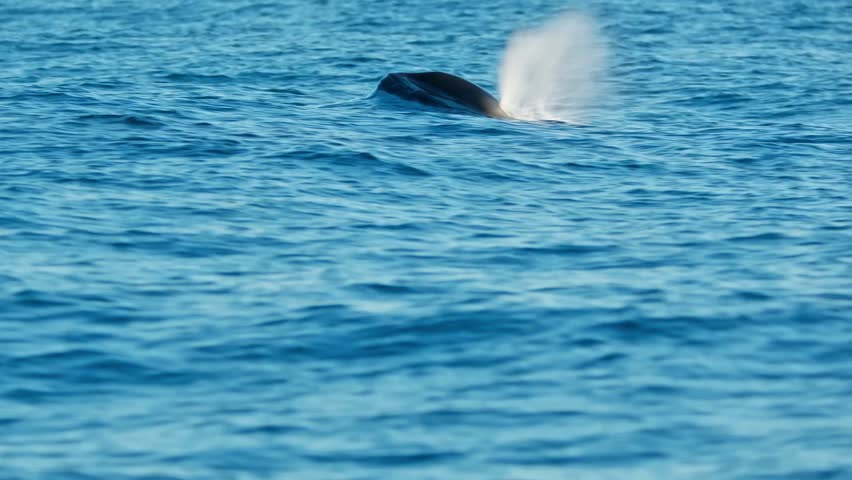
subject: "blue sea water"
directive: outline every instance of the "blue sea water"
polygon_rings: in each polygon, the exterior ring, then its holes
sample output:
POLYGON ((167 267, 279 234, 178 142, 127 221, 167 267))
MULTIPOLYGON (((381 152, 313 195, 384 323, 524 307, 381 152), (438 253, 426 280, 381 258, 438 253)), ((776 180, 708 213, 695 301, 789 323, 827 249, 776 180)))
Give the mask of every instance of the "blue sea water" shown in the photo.
POLYGON ((0 479, 761 479, 852 479, 852 5, 848 0, 562 1, 151 0, 0 1, 0 479), (388 71, 453 71, 496 93, 501 56, 512 32, 537 25, 568 7, 597 21, 610 51, 603 91, 582 123, 494 120, 368 97, 388 71))

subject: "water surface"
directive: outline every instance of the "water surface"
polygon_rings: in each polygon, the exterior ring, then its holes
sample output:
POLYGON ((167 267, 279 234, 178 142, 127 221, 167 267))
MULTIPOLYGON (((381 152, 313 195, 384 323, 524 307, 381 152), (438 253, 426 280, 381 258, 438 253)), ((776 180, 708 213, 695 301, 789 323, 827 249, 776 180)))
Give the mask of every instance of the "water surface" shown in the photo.
POLYGON ((555 1, 431 2, 280 1, 0 1, 0 254, 0 478, 16 479, 852 479, 852 230, 852 6, 845 0, 806 3, 789 0, 684 2, 617 0, 567 4, 555 1), (511 32, 540 24, 567 6, 596 19, 610 49, 604 94, 579 124, 503 121, 366 98, 389 71, 452 71, 496 93, 501 54, 511 32))

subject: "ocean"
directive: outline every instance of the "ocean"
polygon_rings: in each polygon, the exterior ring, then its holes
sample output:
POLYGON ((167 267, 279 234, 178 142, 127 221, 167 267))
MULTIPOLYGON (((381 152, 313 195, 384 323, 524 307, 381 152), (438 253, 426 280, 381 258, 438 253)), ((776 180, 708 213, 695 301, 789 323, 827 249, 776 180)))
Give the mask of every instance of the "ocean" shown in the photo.
POLYGON ((0 480, 376 479, 665 480, 852 480, 852 4, 848 0, 558 1, 150 0, 0 0, 0 480), (389 72, 444 71, 460 76, 497 95, 513 119, 496 119, 378 95, 375 85, 389 72))

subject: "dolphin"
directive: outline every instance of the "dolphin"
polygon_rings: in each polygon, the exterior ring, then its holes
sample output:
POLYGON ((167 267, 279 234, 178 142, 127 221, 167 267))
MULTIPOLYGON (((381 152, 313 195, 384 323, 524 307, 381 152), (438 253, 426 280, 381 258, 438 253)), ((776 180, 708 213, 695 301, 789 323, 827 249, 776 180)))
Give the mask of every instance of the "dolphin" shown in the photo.
POLYGON ((500 106, 499 101, 487 91, 473 83, 454 75, 442 72, 432 72, 406 73, 399 72, 387 74, 379 83, 376 91, 393 95, 402 99, 436 107, 475 113, 494 118, 506 119, 511 118, 500 106))

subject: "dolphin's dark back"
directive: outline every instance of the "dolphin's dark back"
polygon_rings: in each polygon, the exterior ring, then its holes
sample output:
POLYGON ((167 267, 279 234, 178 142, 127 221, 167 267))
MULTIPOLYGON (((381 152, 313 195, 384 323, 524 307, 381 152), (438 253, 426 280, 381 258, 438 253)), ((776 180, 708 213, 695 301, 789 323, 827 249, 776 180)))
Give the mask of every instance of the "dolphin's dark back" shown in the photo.
POLYGON ((500 106, 496 98, 480 87, 457 76, 442 72, 423 72, 419 73, 391 73, 385 76, 378 85, 377 90, 396 96, 403 99, 437 107, 469 111, 496 118, 510 118, 500 106))

